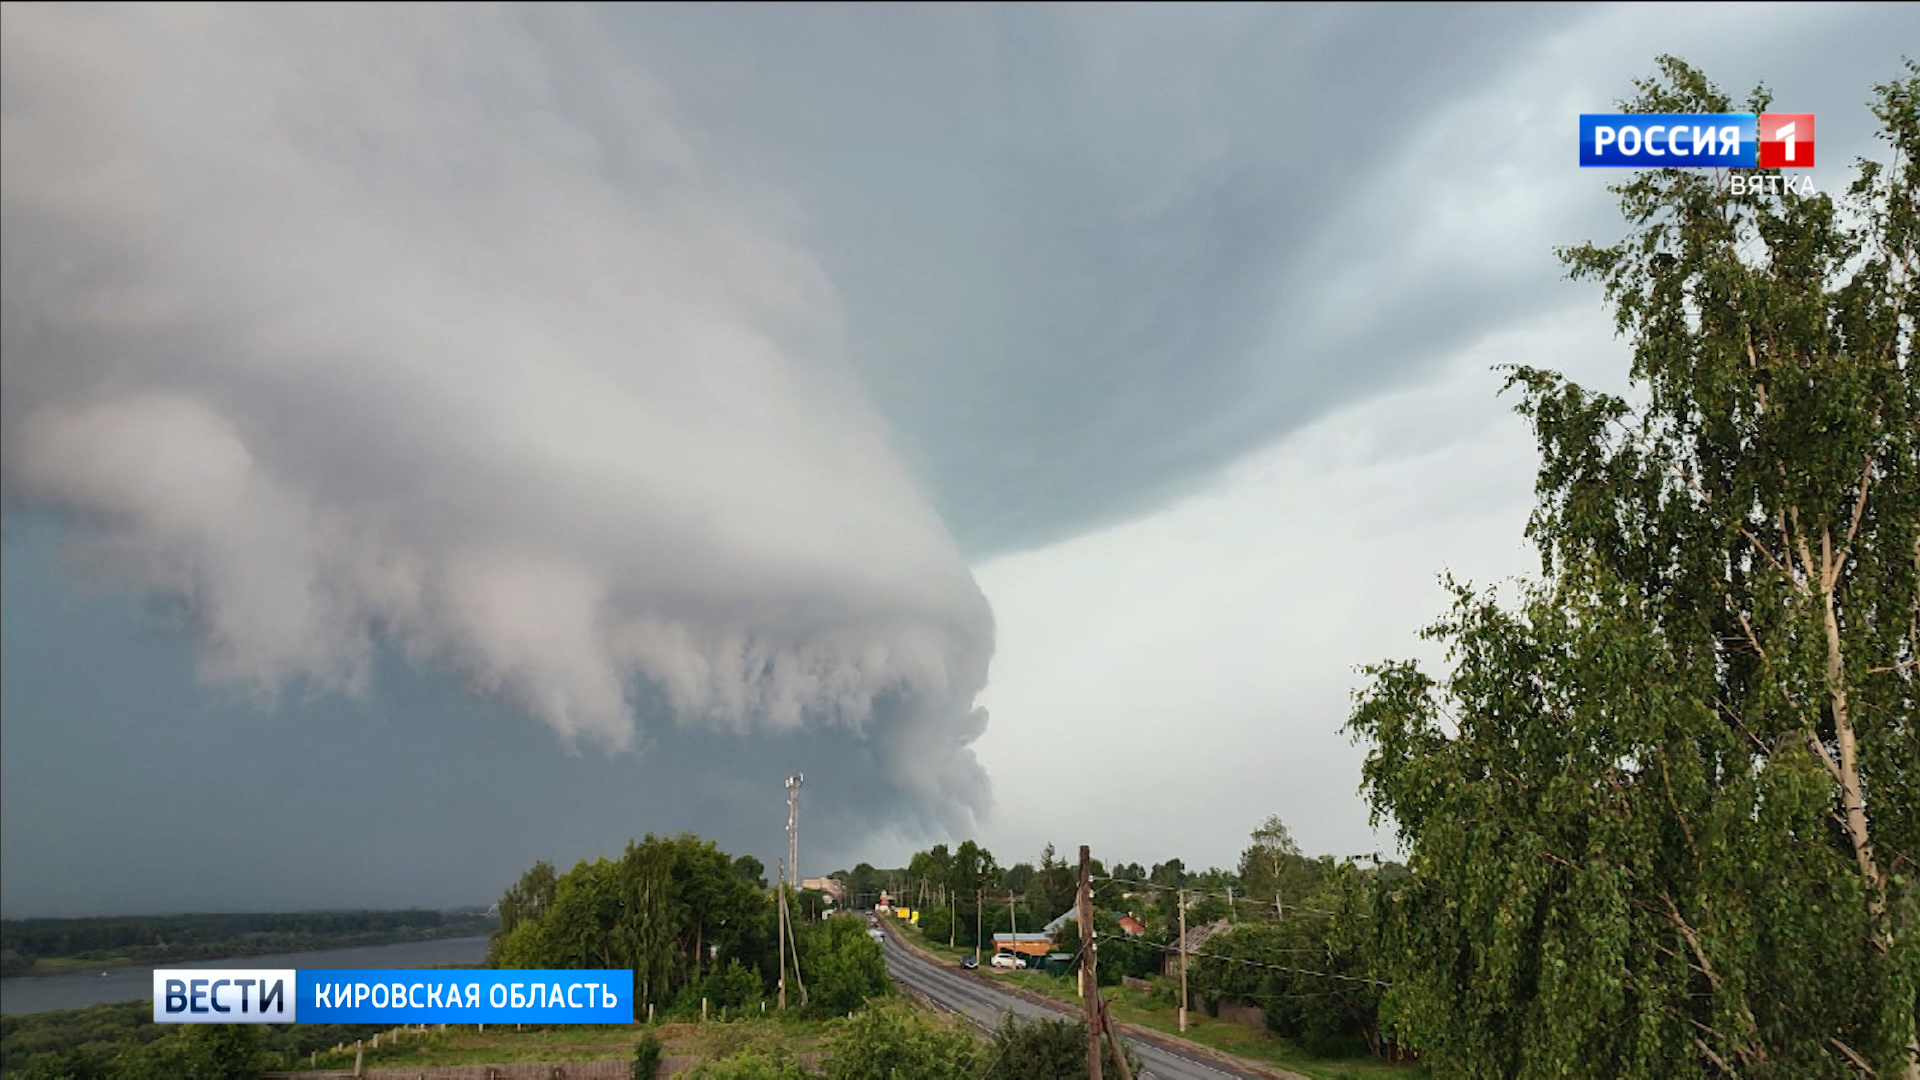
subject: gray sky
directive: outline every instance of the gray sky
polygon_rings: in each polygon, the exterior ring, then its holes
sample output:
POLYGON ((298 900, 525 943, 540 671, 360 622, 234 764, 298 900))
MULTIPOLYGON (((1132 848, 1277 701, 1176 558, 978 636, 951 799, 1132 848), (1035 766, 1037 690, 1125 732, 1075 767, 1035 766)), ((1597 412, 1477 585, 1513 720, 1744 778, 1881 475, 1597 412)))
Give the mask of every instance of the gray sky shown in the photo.
POLYGON ((1625 359, 1591 291, 1562 281, 1552 247, 1618 232, 1606 177, 1574 167, 1577 113, 1610 109, 1663 51, 1685 56, 1736 97, 1764 78, 1781 109, 1820 115, 1820 189, 1837 192, 1871 139, 1865 98, 1920 30, 1906 6, 1204 7, 86 8, 5 5, 0 50, 4 326, 1 330, 0 906, 7 915, 486 902, 536 857, 571 863, 647 831, 693 830, 771 861, 782 845, 782 777, 807 772, 803 871, 900 860, 916 845, 978 835, 1006 862, 1084 842, 1109 859, 1229 865, 1258 819, 1279 812, 1310 852, 1384 849, 1356 792, 1360 751, 1339 734, 1360 663, 1421 652, 1412 633, 1441 608, 1440 570, 1491 582, 1532 568, 1521 539, 1534 456, 1489 367, 1524 360, 1620 389, 1625 359))

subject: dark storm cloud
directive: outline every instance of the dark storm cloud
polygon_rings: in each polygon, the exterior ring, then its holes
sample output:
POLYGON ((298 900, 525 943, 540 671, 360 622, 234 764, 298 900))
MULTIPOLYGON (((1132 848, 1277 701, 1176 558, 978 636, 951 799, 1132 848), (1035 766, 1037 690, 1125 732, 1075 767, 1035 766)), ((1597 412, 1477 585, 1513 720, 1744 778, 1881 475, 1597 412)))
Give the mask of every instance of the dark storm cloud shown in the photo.
POLYGON ((784 777, 803 770, 801 866, 809 876, 869 857, 854 842, 888 831, 923 833, 950 827, 945 813, 889 766, 890 750, 843 727, 824 726, 750 739, 674 722, 664 703, 642 694, 633 704, 640 723, 655 733, 641 756, 573 753, 507 703, 477 700, 428 668, 413 668, 390 656, 377 663, 367 701, 332 695, 293 695, 268 713, 194 684, 190 639, 145 616, 125 597, 73 592, 47 576, 58 533, 43 520, 13 530, 3 568, 9 606, 0 657, 10 674, 0 686, 5 745, 0 757, 0 874, 8 916, 488 903, 538 858, 562 864, 613 852, 647 832, 692 831, 773 867, 784 852, 784 777))
POLYGON ((1044 542, 1156 505, 1228 461, 1358 394, 1403 377, 1500 319, 1505 303, 1475 303, 1509 284, 1486 275, 1434 285, 1444 274, 1383 277, 1369 298, 1375 309, 1405 311, 1389 331, 1326 309, 1319 287, 1344 264, 1397 253, 1405 239, 1352 218, 1363 188, 1442 111, 1528 55, 1527 44, 1579 20, 1582 6, 1178 6, 943 8, 875 15, 870 8, 651 8, 632 13, 630 39, 651 64, 674 72, 682 103, 722 149, 737 139, 742 173, 773 169, 799 185, 813 228, 808 241, 847 298, 849 348, 964 548, 976 557, 1044 542))

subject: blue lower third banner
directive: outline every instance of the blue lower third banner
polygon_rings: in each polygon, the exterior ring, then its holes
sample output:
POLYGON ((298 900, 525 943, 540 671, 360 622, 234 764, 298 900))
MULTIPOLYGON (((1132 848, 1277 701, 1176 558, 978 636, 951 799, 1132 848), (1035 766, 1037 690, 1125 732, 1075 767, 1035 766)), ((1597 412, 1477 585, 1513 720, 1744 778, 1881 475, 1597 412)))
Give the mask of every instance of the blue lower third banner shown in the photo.
POLYGON ((633 1023, 632 970, 259 970, 155 969, 154 974, 154 1021, 160 1023, 327 1023, 354 1024, 503 1023, 633 1023))

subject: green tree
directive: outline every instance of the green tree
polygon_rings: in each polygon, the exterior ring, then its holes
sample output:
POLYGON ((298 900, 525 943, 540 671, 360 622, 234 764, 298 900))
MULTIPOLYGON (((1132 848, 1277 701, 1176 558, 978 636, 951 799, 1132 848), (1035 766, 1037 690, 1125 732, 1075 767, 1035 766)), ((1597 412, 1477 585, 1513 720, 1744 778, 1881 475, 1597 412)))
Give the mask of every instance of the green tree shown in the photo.
POLYGON ((871 907, 877 902, 878 894, 884 886, 882 875, 870 864, 863 862, 858 864, 850 871, 843 871, 833 876, 840 880, 845 888, 849 906, 860 909, 871 907))
POLYGON ((859 1011, 840 1024, 828 1042, 825 1074, 828 1080, 973 1080, 980 1063, 979 1045, 969 1032, 944 1024, 915 1009, 904 1006, 879 1006, 859 1011))
POLYGON ((889 995, 893 984, 887 974, 881 946, 868 936, 865 920, 857 916, 843 915, 796 926, 802 978, 807 986, 810 1004, 818 1011, 829 1014, 842 1014, 862 1008, 869 999, 889 995))
POLYGON ((1303 855, 1279 816, 1269 816, 1251 835, 1251 843, 1240 856, 1238 876, 1251 906, 1248 911, 1256 917, 1280 917, 1279 905, 1285 902, 1300 902, 1331 868, 1331 860, 1309 860, 1303 855))
POLYGON ((942 907, 923 910, 919 917, 918 926, 920 933, 930 941, 945 942, 951 938, 957 941, 959 927, 947 908, 942 907))
MULTIPOLYGON (((1632 351, 1637 405, 1530 367, 1511 372, 1542 456, 1530 536, 1542 554, 1543 580, 1522 588, 1516 608, 1461 587, 1452 612, 1427 632, 1449 646, 1450 677, 1439 683, 1406 661, 1373 667, 1350 726, 1372 744, 1363 776, 1376 812, 1397 822, 1413 870, 1384 909, 1392 982, 1382 1009, 1444 1076, 1663 1077, 1920 1077, 1914 1019, 1920 974, 1913 858, 1920 850, 1920 741, 1913 688, 1920 636, 1920 380, 1912 362, 1920 173, 1920 67, 1878 89, 1874 110, 1894 151, 1892 167, 1863 163, 1844 212, 1827 195, 1733 193, 1722 173, 1646 169, 1617 188, 1630 233, 1621 243, 1563 251, 1574 278, 1599 280, 1632 351)), ((1730 112, 1733 104, 1690 67, 1665 57, 1627 109, 1655 113, 1730 112)), ((1765 112, 1768 97, 1756 90, 1744 111, 1765 112)))
POLYGON ((1074 907, 1078 888, 1078 868, 1056 855, 1054 846, 1050 842, 1044 849, 1040 865, 1031 877, 1024 894, 1030 909, 1038 920, 1033 929, 1074 907))
POLYGON ((765 867, 762 861, 752 855, 742 855, 733 860, 732 868, 734 876, 760 890, 765 890, 768 886, 765 874, 765 867))
POLYGON ((757 973, 745 967, 737 957, 728 960, 725 966, 712 969, 699 985, 699 996, 706 998, 714 1008, 731 1011, 754 1011, 762 1000, 762 980, 757 973))
POLYGON ((739 871, 741 865, 710 842, 688 835, 669 839, 650 836, 628 846, 621 859, 583 862, 545 888, 546 874, 537 867, 509 894, 517 908, 513 926, 493 941, 488 962, 497 967, 633 969, 637 1004, 668 1004, 717 966, 724 969, 735 960, 749 973, 774 970, 773 909, 770 897, 739 871), (523 895, 540 895, 539 904, 524 903, 523 895), (530 880, 541 886, 538 892, 522 887, 530 880))
POLYGON ((507 892, 498 903, 499 926, 493 937, 494 947, 508 938, 520 924, 539 921, 553 900, 557 881, 556 868, 544 861, 538 861, 507 892))

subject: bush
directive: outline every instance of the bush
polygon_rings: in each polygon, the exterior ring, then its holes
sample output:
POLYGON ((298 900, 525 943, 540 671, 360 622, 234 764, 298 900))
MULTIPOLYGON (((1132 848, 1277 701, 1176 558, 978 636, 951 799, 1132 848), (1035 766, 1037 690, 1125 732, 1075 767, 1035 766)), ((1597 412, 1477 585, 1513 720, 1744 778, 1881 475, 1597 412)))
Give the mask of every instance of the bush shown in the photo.
MULTIPOLYGON (((1084 1022, 1045 1019, 1022 1023, 1010 1013, 1005 1015, 993 1035, 986 1069, 979 1074, 981 1080, 1077 1080, 1087 1074, 1086 1027, 1084 1022)), ((1118 1075, 1110 1043, 1103 1042, 1104 1075, 1118 1075)), ((1137 1056, 1129 1049, 1127 1059, 1134 1076, 1142 1075, 1142 1066, 1137 1056)))
POLYGON ((712 1007, 724 1010, 756 1010, 761 998, 761 980, 758 973, 747 968, 737 959, 731 959, 726 966, 708 972, 698 985, 698 995, 708 998, 712 1007))
POLYGON ((716 1061, 701 1064, 689 1073, 683 1074, 687 1080, 813 1080, 817 1075, 805 1070, 790 1052, 783 1049, 777 1049, 767 1053, 744 1051, 716 1061))
POLYGON ((947 1027, 923 1013, 905 1006, 874 1006, 842 1022, 828 1044, 829 1055, 826 1071, 827 1080, 973 1080, 979 1061, 979 1045, 968 1032, 947 1027))
POLYGON ((654 1032, 646 1032, 635 1046, 631 1074, 633 1080, 656 1080, 664 1052, 664 1044, 654 1032))

